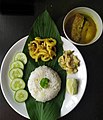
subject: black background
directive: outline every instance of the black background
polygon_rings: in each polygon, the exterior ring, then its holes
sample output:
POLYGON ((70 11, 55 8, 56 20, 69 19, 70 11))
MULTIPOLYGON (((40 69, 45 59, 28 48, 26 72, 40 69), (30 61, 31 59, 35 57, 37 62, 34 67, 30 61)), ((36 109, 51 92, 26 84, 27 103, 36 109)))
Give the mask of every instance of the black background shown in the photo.
MULTIPOLYGON (((46 8, 48 10, 51 16, 56 24, 61 35, 64 36, 62 28, 63 19, 67 12, 76 7, 82 6, 89 7, 93 9, 98 12, 102 19, 103 19, 103 5, 102 1, 96 0, 44 0, 16 0, 4 0, 0 1, 0 63, 1 65, 4 56, 11 46, 21 38, 25 36, 30 32, 31 28, 32 25, 37 16, 43 12, 46 8)), ((91 45, 83 47, 77 46, 76 46, 80 51, 83 56, 86 63, 88 75, 87 84, 86 90, 82 99, 75 109, 65 116, 59 119, 60 120, 103 120, 103 68, 103 34, 98 41, 91 45)), ((2 93, 0 89, 0 120, 25 120, 27 119, 23 117, 18 114, 9 106, 4 98, 2 93)))

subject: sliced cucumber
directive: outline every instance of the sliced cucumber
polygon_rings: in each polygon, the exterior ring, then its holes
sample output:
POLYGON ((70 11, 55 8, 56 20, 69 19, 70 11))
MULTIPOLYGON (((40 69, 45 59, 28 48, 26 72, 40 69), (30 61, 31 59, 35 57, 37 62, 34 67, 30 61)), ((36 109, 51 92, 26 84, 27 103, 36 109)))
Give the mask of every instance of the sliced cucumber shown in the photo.
POLYGON ((12 90, 16 91, 20 89, 24 89, 25 87, 25 83, 21 78, 17 78, 15 79, 11 82, 10 86, 12 90))
POLYGON ((9 71, 9 76, 11 80, 14 80, 16 78, 22 78, 23 76, 23 71, 19 68, 14 68, 9 71))
POLYGON ((23 71, 24 67, 24 64, 20 61, 15 61, 10 64, 10 69, 15 68, 21 68, 23 71))
POLYGON ((20 103, 25 101, 28 97, 28 92, 25 90, 21 89, 17 91, 16 91, 14 95, 15 100, 20 103))
POLYGON ((25 54, 21 52, 19 53, 17 53, 14 58, 15 61, 19 60, 20 61, 24 63, 25 65, 27 62, 27 58, 25 54))

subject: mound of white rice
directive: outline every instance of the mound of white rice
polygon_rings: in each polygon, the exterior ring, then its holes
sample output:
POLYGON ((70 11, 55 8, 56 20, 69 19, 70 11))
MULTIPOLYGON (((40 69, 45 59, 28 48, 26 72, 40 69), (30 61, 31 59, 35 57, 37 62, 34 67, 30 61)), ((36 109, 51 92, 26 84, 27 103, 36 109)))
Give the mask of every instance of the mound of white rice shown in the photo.
POLYGON ((31 74, 28 81, 28 86, 29 92, 30 92, 32 97, 36 99, 38 101, 45 102, 50 100, 57 96, 58 92, 60 91, 61 85, 61 80, 58 74, 52 69, 46 66, 41 66, 37 68, 32 72, 31 73, 31 74), (49 86, 46 88, 42 88, 40 84, 40 82, 42 78, 48 78, 49 80, 49 86))

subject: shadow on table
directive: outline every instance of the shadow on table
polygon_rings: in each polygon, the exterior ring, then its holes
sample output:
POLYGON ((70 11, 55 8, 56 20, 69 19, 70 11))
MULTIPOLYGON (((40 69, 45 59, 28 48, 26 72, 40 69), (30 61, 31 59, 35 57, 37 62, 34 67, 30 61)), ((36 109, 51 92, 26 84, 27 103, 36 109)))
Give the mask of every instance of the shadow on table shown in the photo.
POLYGON ((0 3, 0 13, 4 15, 33 15, 34 13, 34 0, 1 0, 0 3))

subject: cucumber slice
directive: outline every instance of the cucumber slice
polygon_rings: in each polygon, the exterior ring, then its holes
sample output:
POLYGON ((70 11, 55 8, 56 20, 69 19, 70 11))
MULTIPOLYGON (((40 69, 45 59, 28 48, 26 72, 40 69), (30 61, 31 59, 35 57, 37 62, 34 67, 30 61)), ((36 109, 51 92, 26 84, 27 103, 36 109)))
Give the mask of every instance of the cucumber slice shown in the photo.
POLYGON ((11 83, 10 86, 12 90, 16 91, 20 89, 24 89, 25 87, 25 83, 22 79, 18 78, 14 79, 11 83))
POLYGON ((9 76, 11 80, 14 80, 16 78, 22 78, 23 76, 23 71, 19 68, 14 68, 9 71, 9 76))
POLYGON ((27 58, 25 54, 21 52, 19 53, 17 53, 14 58, 15 61, 19 60, 20 61, 24 63, 25 65, 27 62, 27 58))
POLYGON ((25 90, 21 89, 17 91, 16 91, 14 95, 14 99, 18 102, 20 103, 25 101, 28 97, 28 92, 25 90))
POLYGON ((24 67, 24 64, 20 61, 15 61, 10 64, 10 69, 15 68, 21 68, 23 71, 24 67))

